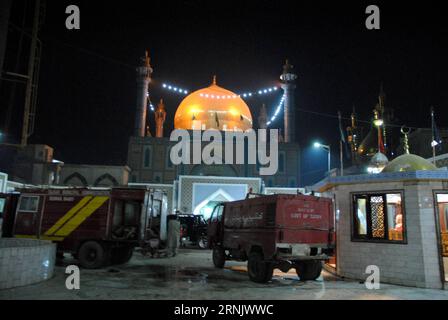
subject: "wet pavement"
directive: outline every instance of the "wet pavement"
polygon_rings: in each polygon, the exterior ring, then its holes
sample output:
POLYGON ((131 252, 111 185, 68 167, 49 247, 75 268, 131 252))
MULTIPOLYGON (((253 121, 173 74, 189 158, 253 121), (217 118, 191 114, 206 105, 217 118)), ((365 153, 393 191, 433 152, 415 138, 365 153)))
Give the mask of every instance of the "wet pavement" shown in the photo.
MULTIPOLYGON (((364 284, 356 281, 342 280, 323 270, 322 276, 316 281, 300 282, 294 271, 286 274, 276 270, 273 280, 267 284, 257 284, 249 281, 246 271, 246 263, 227 262, 225 270, 214 269, 210 251, 186 249, 181 251, 177 257, 171 258, 152 259, 137 253, 127 265, 115 266, 100 270, 81 270, 81 289, 72 291, 66 289, 65 284, 66 278, 64 266, 57 266, 55 272, 55 277, 48 281, 38 284, 26 287, 4 290, 0 290, 0 299, 49 299, 53 300, 114 299, 143 299, 147 300, 164 299, 195 300, 221 299, 230 300, 274 300, 344 299, 448 299, 448 291, 421 289, 382 284, 380 290, 367 290, 364 284)), ((67 259, 64 263, 68 265, 74 262, 67 259)))

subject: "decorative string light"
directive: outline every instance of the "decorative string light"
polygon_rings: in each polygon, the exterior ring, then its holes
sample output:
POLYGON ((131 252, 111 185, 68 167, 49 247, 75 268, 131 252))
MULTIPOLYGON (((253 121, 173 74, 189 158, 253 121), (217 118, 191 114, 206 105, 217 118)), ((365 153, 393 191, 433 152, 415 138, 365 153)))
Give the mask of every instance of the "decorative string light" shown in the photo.
POLYGON ((148 108, 153 112, 155 112, 155 108, 150 99, 150 95, 148 91, 146 94, 147 98, 148 108))
POLYGON ((189 93, 188 90, 183 89, 176 86, 164 83, 162 86, 163 88, 168 90, 171 91, 181 94, 186 95, 189 93))
MULTIPOLYGON (((215 95, 203 94, 200 96, 204 98, 217 99, 224 99, 222 100, 229 99, 243 98, 245 99, 250 98, 257 95, 262 96, 260 95, 265 95, 277 92, 280 88, 276 86, 275 87, 265 88, 252 92, 250 91, 239 94, 233 95, 215 95)), ((190 92, 188 90, 181 88, 177 86, 166 83, 165 83, 161 86, 166 90, 178 93, 185 95, 186 95, 190 92)))
POLYGON ((280 112, 283 107, 285 99, 285 95, 283 95, 278 105, 274 114, 271 118, 270 121, 267 122, 267 126, 270 126, 276 119, 280 112))
MULTIPOLYGON (((258 95, 264 95, 276 92, 279 90, 279 87, 270 87, 272 88, 267 88, 261 89, 257 91, 258 95)), ((256 94, 253 92, 246 92, 248 93, 243 93, 238 96, 245 98, 254 96, 256 94)))

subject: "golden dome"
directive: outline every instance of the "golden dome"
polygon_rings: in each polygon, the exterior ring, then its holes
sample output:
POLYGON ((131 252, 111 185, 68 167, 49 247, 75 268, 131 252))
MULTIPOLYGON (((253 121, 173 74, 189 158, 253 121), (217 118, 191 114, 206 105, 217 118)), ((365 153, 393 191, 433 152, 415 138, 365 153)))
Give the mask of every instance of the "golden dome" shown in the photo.
POLYGON ((437 170, 437 167, 427 160, 419 156, 412 154, 405 154, 398 157, 392 161, 384 168, 383 173, 394 172, 401 172, 420 171, 433 170, 437 170))
POLYGON ((192 93, 183 100, 177 109, 174 120, 175 129, 198 130, 202 130, 215 129, 225 131, 245 131, 253 128, 253 119, 249 107, 239 96, 232 92, 218 86, 215 78, 213 83, 210 87, 202 89, 192 93))

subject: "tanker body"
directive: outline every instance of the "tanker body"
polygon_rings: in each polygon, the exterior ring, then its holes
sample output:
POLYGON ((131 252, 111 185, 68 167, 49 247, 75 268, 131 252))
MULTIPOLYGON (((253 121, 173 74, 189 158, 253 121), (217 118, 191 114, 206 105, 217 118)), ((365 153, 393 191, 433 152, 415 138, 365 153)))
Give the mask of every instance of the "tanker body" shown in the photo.
POLYGON ((57 243, 57 254, 70 253, 79 261, 81 267, 94 269, 113 264, 120 264, 125 263, 131 259, 135 247, 146 247, 150 245, 160 247, 166 242, 167 218, 167 199, 164 193, 153 189, 121 188, 104 189, 98 188, 87 189, 75 188, 53 188, 49 189, 24 189, 13 195, 0 195, 5 204, 2 236, 8 237, 50 240, 57 243))
POLYGON ((273 273, 273 269, 278 268, 285 273, 294 267, 301 280, 315 280, 320 276, 322 268, 322 261, 327 260, 334 250, 334 222, 333 205, 331 199, 300 195, 261 195, 254 198, 248 198, 244 200, 220 204, 214 210, 209 224, 208 239, 210 246, 213 250, 213 261, 216 267, 223 268, 226 260, 248 261, 248 273, 251 280, 262 283, 271 280, 273 273))

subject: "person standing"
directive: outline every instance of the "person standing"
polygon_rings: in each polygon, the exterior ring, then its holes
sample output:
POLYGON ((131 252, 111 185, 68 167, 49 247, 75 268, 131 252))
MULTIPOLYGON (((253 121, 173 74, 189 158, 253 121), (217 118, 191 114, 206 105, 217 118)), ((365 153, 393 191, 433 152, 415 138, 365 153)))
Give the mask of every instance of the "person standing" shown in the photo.
POLYGON ((168 216, 168 232, 167 251, 167 255, 168 257, 172 257, 177 256, 180 239, 180 231, 181 227, 180 222, 177 215, 173 214, 168 216))

